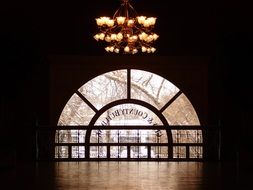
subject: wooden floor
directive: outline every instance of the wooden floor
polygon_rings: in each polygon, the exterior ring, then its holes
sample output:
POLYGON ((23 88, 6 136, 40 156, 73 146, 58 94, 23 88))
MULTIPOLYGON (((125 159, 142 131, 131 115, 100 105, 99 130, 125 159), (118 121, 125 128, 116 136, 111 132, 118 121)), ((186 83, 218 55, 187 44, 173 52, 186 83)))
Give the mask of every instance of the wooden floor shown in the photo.
POLYGON ((132 190, 163 190, 167 189, 176 190, 214 190, 237 189, 251 189, 253 185, 251 185, 252 175, 252 171, 237 171, 237 166, 233 164, 207 163, 197 162, 64 162, 50 163, 44 162, 42 163, 22 165, 15 169, 9 169, 0 171, 1 177, 0 189, 6 190, 13 189, 38 190, 123 190, 127 189, 132 190), (250 184, 250 188, 246 186, 250 184))

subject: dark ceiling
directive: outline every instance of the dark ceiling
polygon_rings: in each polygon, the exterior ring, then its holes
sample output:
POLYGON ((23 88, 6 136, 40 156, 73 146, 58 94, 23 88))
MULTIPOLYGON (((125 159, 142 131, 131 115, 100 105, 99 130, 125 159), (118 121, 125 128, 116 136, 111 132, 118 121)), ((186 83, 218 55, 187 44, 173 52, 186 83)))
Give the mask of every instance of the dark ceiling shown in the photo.
MULTIPOLYGON (((63 54, 104 55, 104 48, 92 38, 97 31, 94 18, 105 15, 112 16, 121 3, 120 0, 91 0, 61 1, 57 0, 53 1, 45 0, 37 0, 35 1, 23 1, 13 2, 9 1, 7 6, 2 7, 7 19, 4 24, 4 31, 7 36, 8 44, 12 45, 16 43, 19 46, 37 51, 43 54, 63 54)), ((234 0, 227 1, 215 0, 184 0, 178 1, 156 0, 132 0, 131 3, 139 14, 154 16, 158 17, 157 24, 155 30, 160 36, 156 44, 157 50, 157 55, 213 55, 222 49, 225 44, 236 40, 240 40, 237 35, 242 39, 247 37, 250 20, 250 8, 245 5, 234 0), (246 32, 242 37, 240 32, 246 32)))
MULTIPOLYGON (((57 0, 45 0, 27 1, 7 1, 1 6, 1 10, 4 14, 1 30, 3 39, 1 44, 3 51, 4 59, 3 63, 9 71, 2 74, 3 78, 15 71, 17 76, 21 70, 25 71, 29 70, 29 65, 37 64, 43 62, 44 58, 51 54, 58 54, 99 55, 107 55, 104 50, 104 47, 93 39, 93 35, 98 32, 95 21, 96 17, 107 15, 112 16, 113 14, 120 5, 120 0, 77 0, 73 1, 57 0)), ((154 31, 161 36, 156 43, 157 52, 149 56, 158 55, 164 55, 168 56, 179 55, 204 55, 213 57, 216 63, 224 63, 225 70, 228 66, 233 75, 235 71, 245 77, 244 72, 247 72, 248 59, 252 60, 252 31, 251 27, 252 19, 252 15, 251 6, 247 5, 244 1, 228 0, 181 0, 177 1, 163 0, 132 0, 131 3, 139 14, 150 16, 155 16, 158 18, 156 27, 154 31), (238 69, 237 65, 238 61, 245 66, 238 69)))

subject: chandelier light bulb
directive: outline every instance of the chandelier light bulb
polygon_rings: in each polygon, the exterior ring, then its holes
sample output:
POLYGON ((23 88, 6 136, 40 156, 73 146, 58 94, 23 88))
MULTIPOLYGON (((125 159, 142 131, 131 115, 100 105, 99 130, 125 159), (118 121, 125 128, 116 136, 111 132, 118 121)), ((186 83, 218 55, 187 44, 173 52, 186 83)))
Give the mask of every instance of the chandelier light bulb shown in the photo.
POLYGON ((153 53, 157 50, 153 46, 154 41, 155 41, 160 37, 156 33, 152 32, 156 23, 157 18, 155 17, 139 16, 132 6, 129 2, 129 0, 122 0, 121 6, 119 8, 114 14, 112 18, 106 16, 100 17, 95 19, 98 27, 101 32, 93 36, 96 41, 104 41, 110 45, 104 49, 108 52, 120 53, 121 52, 127 54, 135 54, 139 52, 146 53, 153 53))
POLYGON ((157 40, 159 36, 157 34, 153 34, 153 39, 156 40, 157 40))
POLYGON ((119 16, 121 17, 116 17, 117 22, 119 25, 123 25, 126 19, 126 17, 125 17, 119 16))
POLYGON ((113 51, 116 53, 119 53, 120 50, 117 48, 113 51))
POLYGON ((148 49, 144 46, 142 46, 142 52, 146 52, 147 50, 148 49))
POLYGON ((111 34, 111 40, 113 41, 117 39, 117 35, 115 34, 111 34))
POLYGON ((99 35, 99 39, 102 40, 104 40, 105 34, 104 33, 100 33, 99 35))
POLYGON ((114 47, 112 45, 109 50, 111 51, 109 52, 113 52, 114 51, 114 47))
POLYGON ((137 17, 137 19, 139 24, 144 24, 145 20, 146 20, 146 16, 141 16, 137 17))
POLYGON ((94 36, 95 40, 99 41, 99 34, 97 34, 94 36))
POLYGON ((110 36, 107 35, 105 38, 105 41, 109 43, 110 41, 111 43, 111 39, 110 36))
POLYGON ((132 53, 135 54, 139 51, 135 48, 136 49, 133 49, 132 53))
POLYGON ((135 20, 132 19, 128 20, 127 25, 129 27, 133 27, 134 23, 134 21, 135 20))
POLYGON ((125 52, 128 53, 130 52, 130 49, 127 45, 124 49, 125 52))
POLYGON ((122 33, 118 33, 116 39, 117 37, 117 41, 121 41, 123 38, 123 34, 122 33))
POLYGON ((151 50, 151 51, 153 54, 156 50, 156 48, 152 47, 151 50))

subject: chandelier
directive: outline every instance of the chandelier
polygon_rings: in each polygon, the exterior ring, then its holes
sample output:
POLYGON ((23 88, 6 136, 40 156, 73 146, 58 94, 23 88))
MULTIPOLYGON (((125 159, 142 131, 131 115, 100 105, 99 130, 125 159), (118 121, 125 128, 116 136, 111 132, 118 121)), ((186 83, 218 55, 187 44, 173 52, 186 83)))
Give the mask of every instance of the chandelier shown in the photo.
POLYGON ((148 53, 153 53, 157 50, 152 46, 159 36, 155 33, 152 32, 157 18, 154 17, 138 16, 137 13, 129 2, 129 0, 122 0, 121 6, 115 12, 112 18, 108 17, 104 17, 96 18, 96 23, 100 31, 101 32, 94 36, 95 40, 100 41, 110 44, 104 49, 108 52, 120 53, 131 54, 135 54, 139 52, 148 53))

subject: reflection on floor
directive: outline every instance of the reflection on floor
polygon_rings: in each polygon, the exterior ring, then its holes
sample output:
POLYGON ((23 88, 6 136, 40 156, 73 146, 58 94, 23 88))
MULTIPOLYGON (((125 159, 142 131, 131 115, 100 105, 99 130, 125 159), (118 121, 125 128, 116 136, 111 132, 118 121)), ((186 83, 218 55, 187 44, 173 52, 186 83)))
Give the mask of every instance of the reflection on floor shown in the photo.
POLYGON ((0 189, 6 190, 13 189, 40 190, 75 190, 79 189, 86 190, 123 190, 127 189, 134 190, 161 190, 165 189, 178 190, 210 190, 237 189, 247 189, 247 183, 250 184, 250 180, 252 176, 251 172, 249 173, 241 173, 236 170, 236 165, 232 164, 222 165, 219 163, 183 162, 69 162, 47 163, 45 162, 32 165, 24 165, 14 169, 0 171, 1 182, 0 189))

